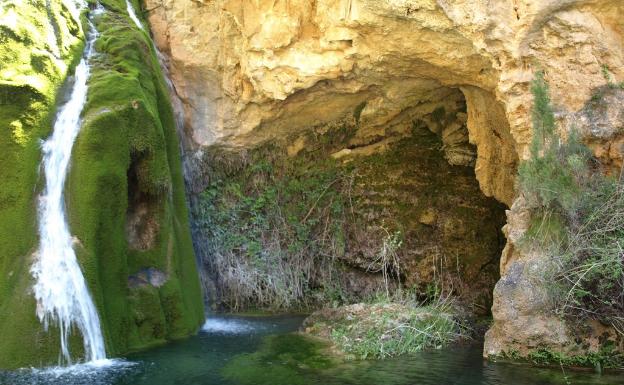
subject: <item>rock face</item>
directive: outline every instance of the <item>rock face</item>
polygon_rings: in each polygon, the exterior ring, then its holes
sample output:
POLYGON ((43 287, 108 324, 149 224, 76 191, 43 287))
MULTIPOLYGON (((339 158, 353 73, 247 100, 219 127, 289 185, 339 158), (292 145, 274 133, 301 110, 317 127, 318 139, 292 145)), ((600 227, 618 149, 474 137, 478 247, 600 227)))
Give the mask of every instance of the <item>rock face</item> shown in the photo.
MULTIPOLYGON (((518 160, 526 157, 531 134, 529 83, 536 70, 543 69, 551 90, 561 130, 578 127, 601 160, 616 167, 621 166, 621 135, 616 126, 621 124, 622 101, 609 93, 607 106, 588 116, 587 106, 608 81, 618 82, 624 80, 624 4, 618 0, 512 0, 492 1, 470 0, 255 0, 145 0, 145 4, 158 46, 170 56, 169 67, 186 116, 186 132, 191 141, 188 184, 200 192, 206 184, 203 161, 211 146, 248 147, 301 130, 337 121, 357 110, 360 128, 338 157, 375 137, 384 138, 394 122, 426 118, 453 90, 460 90, 466 102, 469 140, 476 148, 475 170, 482 192, 512 207, 506 229, 509 241, 501 260, 501 279, 495 290, 494 325, 487 336, 485 354, 495 354, 532 345, 530 341, 541 341, 549 347, 564 345, 571 340, 563 325, 558 324, 539 301, 539 283, 526 286, 539 268, 540 255, 525 255, 513 246, 526 227, 526 216, 515 196, 514 179, 518 160), (536 322, 548 327, 529 327, 536 322)), ((444 146, 453 150, 446 158, 471 163, 472 159, 461 142, 444 146)), ((445 137, 453 138, 453 128, 447 125, 445 137)), ((431 221, 431 215, 423 215, 423 222, 431 221)), ((304 144, 293 143, 294 151, 304 144)))
POLYGON ((353 0, 331 1, 148 1, 146 5, 157 42, 171 56, 171 71, 176 88, 184 101, 189 133, 200 146, 221 143, 247 145, 299 128, 340 117, 364 100, 371 101, 363 113, 371 127, 381 127, 404 110, 427 100, 422 93, 440 86, 462 89, 469 105, 471 141, 480 144, 477 173, 484 192, 510 204, 513 196, 513 169, 518 155, 524 156, 530 136, 528 120, 531 100, 528 85, 536 69, 545 68, 557 105, 570 112, 580 109, 592 94, 592 89, 605 84, 600 68, 605 64, 617 79, 622 78, 621 5, 618 1, 504 1, 490 4, 479 1, 373 1, 353 0))

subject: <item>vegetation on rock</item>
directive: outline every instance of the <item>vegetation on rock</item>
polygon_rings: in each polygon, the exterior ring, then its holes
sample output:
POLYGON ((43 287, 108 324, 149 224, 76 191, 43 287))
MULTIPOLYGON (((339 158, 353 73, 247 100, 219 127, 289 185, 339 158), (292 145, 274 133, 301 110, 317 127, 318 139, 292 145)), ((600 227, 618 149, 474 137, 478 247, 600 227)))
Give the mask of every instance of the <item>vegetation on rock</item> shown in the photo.
POLYGON ((563 366, 576 367, 592 367, 599 371, 603 369, 612 369, 614 368, 621 369, 624 361, 624 355, 616 350, 613 345, 606 345, 597 352, 593 352, 584 355, 568 356, 552 350, 541 348, 531 352, 527 357, 530 362, 536 365, 547 365, 558 364, 563 366))
MULTIPOLYGON (((621 246, 624 241, 624 195, 623 186, 619 178, 604 175, 598 163, 586 146, 581 143, 573 129, 563 140, 556 130, 554 115, 543 74, 538 72, 531 88, 534 94, 533 125, 533 139, 531 149, 531 158, 521 164, 519 171, 519 189, 532 208, 534 220, 527 233, 524 247, 537 248, 548 255, 553 267, 545 272, 545 282, 549 282, 555 308, 570 324, 580 327, 592 319, 613 327, 621 336, 624 330, 624 253, 621 246)), ((611 341, 602 341, 602 345, 615 343, 611 341)), ((610 365, 610 359, 603 364, 610 365)))
POLYGON ((203 304, 190 233, 175 123, 166 85, 153 46, 147 33, 137 28, 127 14, 125 0, 104 0, 107 11, 98 18, 96 26, 100 34, 95 46, 97 54, 93 62, 83 126, 75 144, 67 191, 70 226, 80 242, 77 253, 99 309, 109 352, 114 354, 138 349, 195 332, 203 320, 203 304), (164 281, 155 285, 139 278, 147 268, 163 273, 164 281))
POLYGON ((3 338, 0 348, 0 363, 5 367, 38 363, 40 356, 55 357, 50 346, 56 344, 56 332, 46 335, 36 316, 34 298, 31 293, 32 280, 29 272, 37 240, 36 215, 37 203, 35 197, 40 186, 39 165, 41 157, 40 141, 49 134, 54 116, 55 106, 64 99, 62 83, 79 58, 82 51, 84 34, 79 15, 74 13, 61 1, 27 1, 3 1, 0 10, 0 126, 2 130, 0 137, 0 241, 0 332, 3 338))
POLYGON ((314 164, 305 159, 296 159, 278 168, 266 160, 270 153, 279 151, 270 147, 255 154, 249 164, 234 178, 216 181, 202 193, 196 213, 196 224, 208 233, 207 252, 210 256, 211 274, 217 278, 221 299, 226 307, 235 310, 253 307, 277 310, 307 307, 320 299, 325 301, 339 289, 335 258, 344 253, 344 226, 346 219, 346 203, 339 193, 349 182, 346 175, 333 159, 314 164))
MULTIPOLYGON (((294 137, 242 152, 212 147, 210 183, 194 204, 193 216, 197 232, 195 242, 206 267, 216 284, 217 298, 226 309, 242 310, 251 307, 273 310, 306 308, 359 302, 381 287, 389 289, 399 286, 414 287, 425 296, 429 283, 438 280, 448 294, 464 295, 469 305, 487 312, 491 288, 496 280, 501 236, 499 230, 503 224, 502 205, 482 196, 471 167, 451 166, 444 158, 440 137, 428 130, 424 122, 415 122, 387 144, 375 142, 343 151, 357 131, 357 110, 351 120, 341 125, 319 127, 294 137), (301 143, 297 154, 288 154, 289 143, 301 143), (341 152, 362 151, 363 155, 339 158, 341 152)), ((435 122, 454 121, 453 113, 434 109, 439 116, 435 122)))
MULTIPOLYGON (((149 35, 137 28, 127 15, 125 0, 102 0, 106 11, 95 20, 100 34, 96 43, 83 126, 75 144, 66 189, 66 201, 71 231, 76 237, 75 250, 99 313, 108 353, 114 355, 194 333, 203 321, 203 305, 188 222, 175 125, 166 86, 149 35), (146 268, 161 272, 166 280, 155 285, 139 278, 146 268)), ((36 247, 36 198, 39 183, 40 141, 49 134, 56 106, 63 102, 62 83, 82 52, 84 15, 73 15, 63 1, 9 2, 0 6, 0 26, 2 33, 0 50, 0 123, 11 130, 0 136, 0 175, 4 183, 0 187, 0 330, 4 337, 0 349, 0 363, 4 368, 56 362, 58 352, 58 333, 54 325, 46 332, 36 317, 29 270, 36 247)), ((70 340, 75 357, 81 353, 80 335, 77 330, 70 340)))
POLYGON ((407 298, 394 298, 381 297, 371 303, 363 303, 332 309, 326 309, 313 314, 306 321, 306 333, 327 338, 333 342, 339 351, 354 359, 384 358, 413 353, 427 349, 438 349, 465 338, 469 336, 467 327, 459 318, 451 300, 440 298, 423 303, 407 298))

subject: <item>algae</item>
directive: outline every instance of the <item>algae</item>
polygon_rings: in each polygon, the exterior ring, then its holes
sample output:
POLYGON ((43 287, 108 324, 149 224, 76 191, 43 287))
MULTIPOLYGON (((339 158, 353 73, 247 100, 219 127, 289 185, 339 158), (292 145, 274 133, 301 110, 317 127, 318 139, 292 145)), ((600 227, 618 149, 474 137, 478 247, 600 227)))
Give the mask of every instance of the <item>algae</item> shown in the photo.
POLYGON ((253 353, 241 354, 233 358, 221 371, 225 379, 242 384, 254 384, 295 385, 308 383, 307 377, 336 366, 338 360, 326 354, 327 345, 317 340, 299 334, 291 333, 292 334, 277 335, 265 337, 258 351, 253 353))

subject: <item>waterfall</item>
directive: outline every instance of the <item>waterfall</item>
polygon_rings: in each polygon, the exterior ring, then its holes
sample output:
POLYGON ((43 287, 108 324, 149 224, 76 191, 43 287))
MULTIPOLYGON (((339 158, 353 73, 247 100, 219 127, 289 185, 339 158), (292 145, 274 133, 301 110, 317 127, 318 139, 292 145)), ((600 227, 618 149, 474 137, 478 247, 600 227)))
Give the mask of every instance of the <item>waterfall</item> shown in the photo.
MULTIPOLYGON (((166 56, 160 51, 155 43, 143 26, 137 16, 134 8, 130 0, 126 0, 127 12, 130 18, 138 28, 146 33, 150 39, 153 48, 157 56, 165 82, 167 86, 174 114, 176 130, 178 135, 180 153, 182 160, 183 175, 187 189, 192 189, 192 178, 198 165, 194 163, 201 162, 203 153, 199 150, 193 152, 191 143, 184 131, 185 121, 184 105, 176 90, 171 78, 166 56)), ((199 274, 205 296, 211 290, 207 288, 206 282, 210 279, 206 278, 204 270, 199 268, 199 274)), ((192 203, 187 193, 187 205, 190 212, 192 203)), ((205 246, 199 245, 194 242, 194 247, 196 251, 205 246)), ((195 226, 191 223, 191 232, 196 233, 195 226)))
MULTIPOLYGON (((68 169, 73 145, 81 126, 81 115, 87 96, 87 82, 90 73, 89 60, 94 55, 94 43, 98 34, 90 19, 86 46, 82 58, 75 71, 74 82, 69 101, 61 107, 54 123, 52 136, 43 143, 43 159, 42 163, 45 175, 45 189, 40 199, 38 211, 40 244, 37 257, 31 271, 35 280, 34 293, 37 303, 37 315, 47 331, 52 322, 60 328, 61 360, 69 364, 71 359, 68 341, 73 326, 77 327, 82 334, 86 361, 98 361, 106 358, 105 347, 97 311, 78 263, 65 212, 63 191, 68 169)), ((99 5, 90 16, 102 12, 103 8, 99 5)))
POLYGON ((140 21, 136 15, 134 8, 130 0, 126 0, 127 10, 128 13, 133 22, 136 24, 139 29, 143 30, 143 27, 140 21))
MULTIPOLYGON (((158 48, 152 39, 150 37, 150 40, 158 59, 164 79, 168 89, 175 118, 176 129, 178 134, 182 159, 183 173, 186 179, 188 172, 188 162, 185 161, 186 155, 186 146, 184 145, 187 140, 184 131, 184 120, 185 120, 183 103, 176 91, 173 83, 171 79, 166 57, 158 48)), ((138 28, 147 33, 147 32, 138 18, 130 0, 126 0, 127 10, 129 16, 138 28)))

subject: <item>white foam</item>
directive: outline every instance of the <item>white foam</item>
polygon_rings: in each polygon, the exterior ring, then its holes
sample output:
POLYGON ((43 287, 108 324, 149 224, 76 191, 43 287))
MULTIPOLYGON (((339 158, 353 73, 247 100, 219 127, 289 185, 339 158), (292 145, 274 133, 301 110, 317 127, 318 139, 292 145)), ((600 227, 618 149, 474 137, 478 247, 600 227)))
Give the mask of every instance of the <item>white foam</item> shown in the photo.
POLYGON ((132 20, 137 26, 138 28, 142 30, 144 29, 141 23, 136 14, 133 6, 130 0, 126 0, 127 7, 127 11, 129 15, 132 20))
POLYGON ((73 247, 73 242, 65 212, 64 187, 70 161, 73 145, 81 126, 81 115, 87 96, 87 83, 90 73, 89 60, 94 52, 94 43, 97 37, 95 26, 89 21, 90 29, 84 54, 75 71, 73 88, 69 100, 61 107, 54 124, 52 136, 43 143, 43 167, 45 175, 45 189, 39 201, 39 227, 40 245, 36 260, 31 269, 31 273, 35 279, 34 292, 37 303, 37 315, 47 331, 51 323, 59 326, 60 332, 61 354, 61 363, 72 363, 68 342, 73 324, 82 332, 86 361, 98 361, 106 358, 104 341, 102 336, 98 314, 79 265, 73 247))
POLYGON ((43 368, 34 368, 30 369, 31 373, 36 376, 43 377, 50 377, 57 378, 67 376, 74 376, 78 377, 87 376, 100 373, 106 370, 129 368, 138 364, 137 363, 119 359, 101 359, 92 361, 84 363, 67 366, 58 366, 43 368))
POLYGON ((214 318, 208 318, 202 327, 202 331, 210 333, 233 334, 242 334, 251 332, 257 328, 251 322, 247 322, 242 320, 233 320, 214 318))

